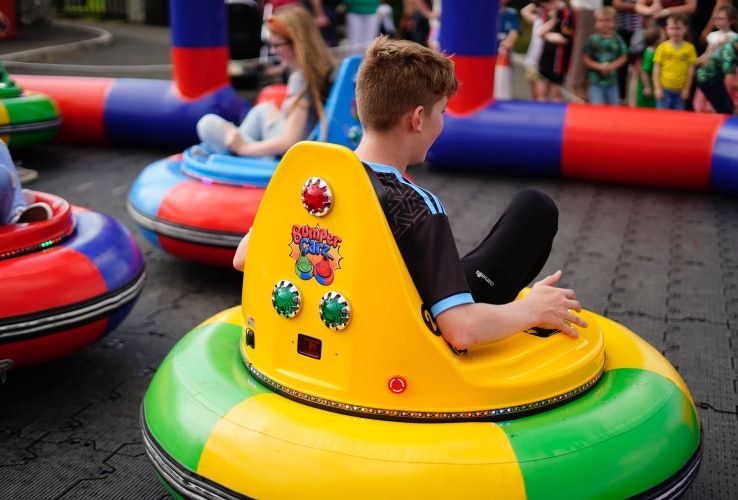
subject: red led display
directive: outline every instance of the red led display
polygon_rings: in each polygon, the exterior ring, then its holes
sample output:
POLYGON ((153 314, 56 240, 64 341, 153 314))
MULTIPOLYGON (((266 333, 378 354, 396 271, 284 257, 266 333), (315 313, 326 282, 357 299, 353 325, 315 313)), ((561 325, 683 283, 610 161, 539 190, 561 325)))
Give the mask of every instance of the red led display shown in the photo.
POLYGON ((298 334, 298 340, 297 349, 298 353, 312 358, 319 359, 321 358, 322 345, 322 341, 319 339, 307 336, 308 335, 298 334))

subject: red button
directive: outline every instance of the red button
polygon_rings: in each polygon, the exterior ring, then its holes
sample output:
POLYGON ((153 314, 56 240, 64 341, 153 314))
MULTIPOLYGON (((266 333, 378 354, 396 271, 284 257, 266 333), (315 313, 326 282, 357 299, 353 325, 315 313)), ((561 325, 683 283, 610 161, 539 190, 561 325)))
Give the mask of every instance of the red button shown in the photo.
POLYGON ((397 394, 401 393, 405 391, 407 387, 407 382, 403 377, 399 376, 394 376, 389 379, 388 383, 388 387, 392 392, 397 394))

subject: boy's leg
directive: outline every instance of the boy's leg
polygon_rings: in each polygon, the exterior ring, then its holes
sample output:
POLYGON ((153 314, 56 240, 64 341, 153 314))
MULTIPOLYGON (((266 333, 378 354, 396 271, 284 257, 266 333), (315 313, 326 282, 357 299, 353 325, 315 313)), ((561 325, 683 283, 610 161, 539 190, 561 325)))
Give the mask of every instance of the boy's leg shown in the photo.
MULTIPOLYGON (((671 109, 678 110, 685 110, 685 102, 681 96, 681 90, 677 91, 671 91, 670 89, 669 93, 671 93, 670 100, 671 98, 671 109)), ((665 89, 665 93, 667 92, 665 89)))
POLYGON ((606 104, 605 95, 605 89, 598 85, 594 83, 590 83, 588 87, 588 103, 595 105, 599 105, 606 104))
POLYGON ((480 245, 461 259, 464 270, 474 299, 479 302, 500 304, 512 301, 521 289, 529 284, 538 274, 543 267, 550 253, 553 239, 558 229, 558 209, 552 200, 546 195, 534 190, 524 190, 515 195, 493 228, 480 245))
POLYGON ((617 85, 612 85, 604 89, 606 97, 605 102, 610 105, 619 105, 619 90, 617 85))

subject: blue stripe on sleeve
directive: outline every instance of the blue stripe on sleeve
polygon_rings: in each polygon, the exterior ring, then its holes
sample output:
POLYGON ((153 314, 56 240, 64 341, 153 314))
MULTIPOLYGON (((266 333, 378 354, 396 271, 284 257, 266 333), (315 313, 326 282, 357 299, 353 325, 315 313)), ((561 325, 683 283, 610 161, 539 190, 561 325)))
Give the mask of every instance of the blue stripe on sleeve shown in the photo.
POLYGON ((474 299, 470 293, 461 293, 446 298, 433 305, 430 309, 434 317, 436 317, 444 311, 456 306, 464 304, 469 304, 474 303, 474 299))

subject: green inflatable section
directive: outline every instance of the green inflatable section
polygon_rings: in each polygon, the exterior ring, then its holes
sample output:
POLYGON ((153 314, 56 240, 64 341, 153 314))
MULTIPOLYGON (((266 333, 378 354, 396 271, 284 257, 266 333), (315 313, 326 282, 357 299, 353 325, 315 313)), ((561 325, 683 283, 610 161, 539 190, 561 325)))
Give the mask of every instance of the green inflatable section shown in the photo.
POLYGON ((534 416, 498 424, 507 434, 516 454, 524 478, 528 499, 622 499, 641 493, 672 477, 688 462, 699 445, 700 436, 697 415, 689 398, 672 382, 653 372, 628 368, 606 372, 597 387, 579 399, 560 408, 534 416))
POLYGON ((57 133, 60 125, 59 118, 59 113, 53 101, 47 96, 43 94, 29 94, 21 97, 4 99, 3 104, 7 111, 11 128, 17 127, 17 130, 10 133, 8 146, 12 149, 26 147, 50 141, 57 133))
POLYGON ((205 444, 214 427, 225 413, 246 399, 268 391, 249 376, 240 355, 239 344, 241 332, 239 326, 229 323, 213 323, 195 329, 178 342, 162 363, 151 383, 144 400, 145 423, 156 440, 178 463, 192 471, 196 471, 205 444))

